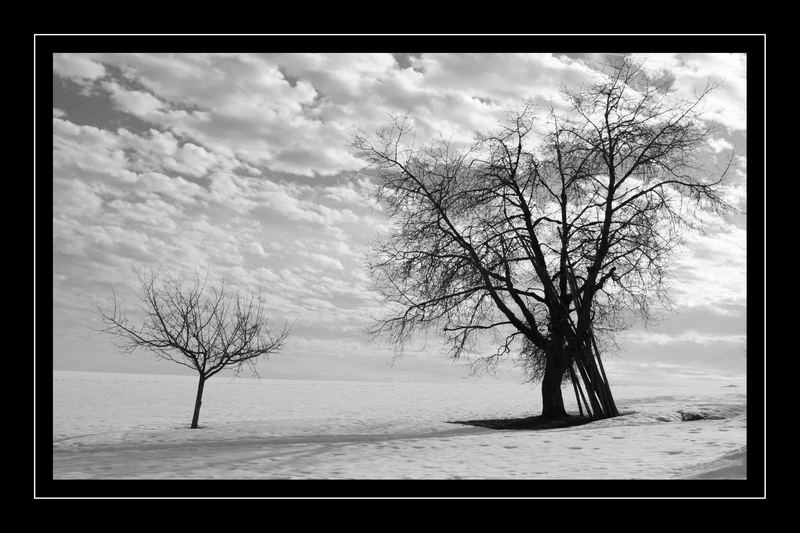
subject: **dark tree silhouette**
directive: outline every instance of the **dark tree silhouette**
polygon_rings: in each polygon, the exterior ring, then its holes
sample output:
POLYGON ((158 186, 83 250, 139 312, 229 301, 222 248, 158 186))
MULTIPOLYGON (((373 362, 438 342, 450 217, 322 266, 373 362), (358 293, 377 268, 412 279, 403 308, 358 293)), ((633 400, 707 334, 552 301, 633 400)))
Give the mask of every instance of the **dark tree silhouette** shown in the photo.
POLYGON ((619 415, 598 350, 598 340, 613 340, 613 333, 628 326, 632 310, 646 320, 653 303, 669 304, 665 284, 669 263, 686 227, 698 225, 693 209, 726 211, 719 188, 734 157, 725 168, 709 169, 697 155, 713 131, 700 118, 698 106, 712 86, 692 101, 677 101, 665 85, 655 83, 628 60, 607 69, 599 83, 576 90, 563 90, 572 110, 562 114, 550 108, 540 132, 530 104, 494 134, 480 135, 470 148, 458 149, 444 139, 422 147, 416 146, 407 117, 397 117, 373 138, 358 133, 353 145, 379 179, 378 197, 395 226, 375 244, 367 261, 376 286, 393 311, 378 321, 373 333, 389 335, 401 351, 404 341, 422 330, 438 329, 454 358, 475 350, 478 333, 491 333, 497 350, 490 355, 481 354, 476 364, 491 366, 503 357, 519 354, 531 380, 541 381, 544 418, 566 417, 561 386, 570 379, 581 411, 596 419, 619 415))
POLYGON ((109 313, 98 307, 100 317, 105 326, 101 331, 115 337, 117 347, 128 352, 141 349, 153 352, 159 357, 195 370, 199 377, 191 427, 197 429, 205 381, 227 367, 238 373, 247 366, 256 374, 256 362, 262 357, 281 352, 290 333, 286 324, 281 330, 271 330, 263 312, 263 303, 260 295, 235 292, 231 295, 223 283, 216 285, 197 275, 189 281, 177 276, 160 279, 157 273, 137 274, 140 287, 139 299, 144 318, 138 325, 132 325, 114 295, 113 311, 109 313))

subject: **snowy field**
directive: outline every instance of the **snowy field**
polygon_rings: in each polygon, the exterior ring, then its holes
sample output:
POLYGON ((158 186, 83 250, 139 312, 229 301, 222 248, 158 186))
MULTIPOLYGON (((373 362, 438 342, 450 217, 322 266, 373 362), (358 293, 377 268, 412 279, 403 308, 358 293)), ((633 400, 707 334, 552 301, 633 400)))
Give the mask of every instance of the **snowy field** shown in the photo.
MULTIPOLYGON (((461 383, 393 383, 281 380, 215 377, 206 384, 198 430, 188 430, 197 382, 190 376, 121 374, 53 371, 53 463, 55 479, 189 479, 460 479, 597 479, 746 478, 746 385, 744 379, 696 380, 648 387, 611 382, 622 416, 571 428, 531 431, 488 429, 449 423, 455 420, 522 417, 540 414, 540 393, 527 385, 489 379, 465 380, 461 383), (679 410, 699 412, 720 418, 681 422, 679 410)), ((568 411, 576 410, 570 389, 564 388, 568 411)))

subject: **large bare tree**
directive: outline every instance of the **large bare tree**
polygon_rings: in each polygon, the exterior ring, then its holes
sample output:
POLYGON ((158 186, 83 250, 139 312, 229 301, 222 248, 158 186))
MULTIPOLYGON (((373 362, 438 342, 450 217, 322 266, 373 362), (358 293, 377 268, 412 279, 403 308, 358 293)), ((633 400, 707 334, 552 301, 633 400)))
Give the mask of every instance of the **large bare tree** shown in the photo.
POLYGON ((114 295, 113 309, 108 313, 98 306, 98 311, 104 326, 103 332, 115 336, 117 347, 128 352, 140 349, 152 352, 159 357, 195 370, 199 377, 191 427, 197 429, 204 386, 207 380, 224 369, 233 369, 237 374, 245 368, 250 368, 257 376, 256 361, 283 350, 290 329, 285 325, 280 329, 271 329, 268 319, 264 315, 262 296, 249 292, 230 291, 223 282, 215 284, 197 274, 189 280, 177 276, 161 277, 156 273, 145 273, 137 273, 139 284, 139 309, 144 315, 142 320, 133 325, 114 295))
POLYGON ((444 140, 417 147, 408 117, 398 117, 372 137, 359 133, 353 143, 379 180, 378 196, 394 226, 373 248, 368 262, 377 288, 392 310, 378 321, 374 332, 388 335, 399 345, 422 330, 436 329, 442 334, 454 359, 476 349, 479 333, 495 340, 491 355, 484 352, 477 362, 491 365, 506 356, 519 354, 532 380, 542 381, 543 418, 566 417, 561 385, 571 380, 580 409, 595 419, 618 415, 597 344, 630 324, 631 310, 647 320, 653 303, 667 303, 666 281, 670 258, 681 243, 682 230, 698 222, 692 210, 726 211, 719 189, 734 156, 721 168, 710 168, 699 155, 712 132, 700 116, 699 106, 712 86, 690 101, 676 99, 666 83, 655 83, 638 66, 627 60, 607 68, 598 83, 575 90, 563 89, 570 109, 558 113, 551 106, 539 120, 528 105, 497 132, 478 136, 473 146, 461 150, 444 140))

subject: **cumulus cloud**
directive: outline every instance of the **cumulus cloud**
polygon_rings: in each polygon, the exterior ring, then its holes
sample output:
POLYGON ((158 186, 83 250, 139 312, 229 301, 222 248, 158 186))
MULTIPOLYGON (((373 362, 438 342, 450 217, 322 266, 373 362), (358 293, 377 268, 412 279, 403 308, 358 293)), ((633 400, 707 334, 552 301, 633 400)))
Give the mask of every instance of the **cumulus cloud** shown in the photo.
POLYGON ((105 76, 106 70, 102 64, 94 61, 80 54, 53 54, 53 71, 57 74, 63 77, 70 78, 82 81, 99 79, 105 76))
POLYGON ((731 131, 743 131, 747 128, 746 113, 746 91, 747 67, 745 54, 721 54, 717 53, 695 54, 678 53, 676 54, 634 54, 635 59, 644 61, 644 69, 658 75, 667 75, 675 79, 671 90, 682 97, 691 98, 698 96, 709 85, 716 86, 707 96, 702 107, 706 119, 717 122, 725 126, 731 131))
POLYGON ((103 85, 119 109, 191 139, 215 152, 237 158, 251 165, 312 176, 317 173, 328 174, 355 167, 356 162, 340 135, 340 126, 315 119, 304 112, 305 106, 311 106, 319 94, 307 80, 287 81, 277 65, 258 55, 238 54, 129 54, 125 55, 107 55, 104 59, 118 66, 128 82, 148 90, 132 89, 116 81, 107 82, 103 85))
POLYGON ((322 267, 329 269, 339 270, 343 270, 344 267, 340 260, 332 256, 325 255, 317 253, 304 253, 303 256, 309 259, 314 263, 322 267))
POLYGON ((330 175, 359 168, 361 164, 348 148, 354 125, 370 133, 386 123, 389 114, 409 112, 416 120, 420 142, 441 135, 459 142, 471 142, 474 131, 492 128, 527 97, 543 102, 559 98, 559 84, 590 81, 593 71, 583 63, 549 54, 424 54, 411 58, 409 68, 402 68, 391 54, 354 54, 106 54, 93 58, 116 66, 125 79, 105 81, 102 85, 119 109, 185 137, 210 150, 236 158, 248 165, 308 176, 330 175))
POLYGON ((90 126, 81 126, 65 120, 53 118, 53 157, 54 175, 89 180, 105 181, 110 178, 122 182, 132 183, 136 181, 136 174, 127 169, 128 160, 123 149, 123 145, 113 133, 90 126))
POLYGON ((260 178, 241 176, 229 173, 219 173, 211 176, 211 199, 219 204, 240 212, 249 212, 258 208, 261 212, 278 214, 288 220, 316 224, 329 228, 345 223, 357 223, 361 217, 348 206, 333 208, 321 203, 320 198, 325 197, 325 189, 319 190, 309 186, 301 186, 260 178))
POLYGON ((211 152, 205 148, 190 142, 181 142, 173 133, 151 129, 145 134, 138 135, 124 129, 120 129, 118 135, 125 144, 127 149, 135 152, 135 158, 132 158, 131 167, 141 171, 162 170, 186 175, 197 178, 203 177, 217 171, 232 172, 244 166, 232 157, 211 152))
POLYGON ((456 94, 464 92, 471 95, 503 104, 517 104, 523 100, 539 98, 557 100, 561 98, 560 88, 562 84, 571 85, 591 81, 596 72, 583 63, 545 53, 531 53, 473 54, 452 53, 448 54, 425 54, 411 60, 413 67, 423 73, 425 84, 456 94))
POLYGON ((53 191, 54 203, 53 207, 54 217, 70 219, 81 216, 94 216, 101 212, 103 201, 100 195, 100 188, 83 181, 69 178, 61 175, 53 175, 53 191))
POLYGON ((731 143, 724 139, 720 138, 713 138, 708 140, 708 145, 710 146, 714 153, 719 153, 725 150, 731 150, 735 147, 731 143))
POLYGON ((105 82, 102 85, 109 93, 116 106, 121 110, 146 120, 154 120, 162 116, 165 108, 165 103, 151 94, 143 91, 128 90, 115 82, 105 82))
POLYGON ((724 230, 711 232, 705 235, 694 236, 687 250, 676 259, 675 272, 676 281, 675 290, 679 304, 687 307, 730 303, 746 305, 747 239, 746 230, 733 226, 724 230))
MULTIPOLYGON (((128 280, 130 265, 158 267, 187 274, 206 265, 214 265, 219 275, 233 284, 263 290, 280 285, 283 295, 270 301, 277 303, 276 312, 305 315, 310 307, 306 300, 313 295, 334 309, 340 299, 361 298, 363 278, 346 273, 356 267, 361 251, 352 249, 351 235, 336 225, 357 223, 361 218, 354 210, 366 210, 358 204, 357 185, 305 186, 258 177, 236 175, 242 166, 237 160, 183 140, 171 132, 153 129, 139 134, 123 129, 113 132, 54 118, 54 258, 65 278, 93 278, 89 271, 104 270, 110 279, 128 280), (295 223, 279 233, 268 229, 268 223, 284 220, 295 223), (204 177, 206 187, 181 177, 204 177), (334 190, 344 202, 333 201, 328 194, 334 190), (261 267, 266 262, 282 273, 261 267)), ((328 313, 325 321, 357 320, 359 311, 344 309, 339 313, 328 313)), ((80 294, 65 289, 60 294, 82 299, 98 292, 81 287, 80 294)))
MULTIPOLYGON (((149 138, 134 135, 124 129, 116 133, 89 126, 79 126, 71 122, 56 118, 53 122, 54 134, 53 138, 54 148, 53 158, 54 176, 66 179, 78 179, 95 185, 109 195, 156 193, 161 194, 179 204, 191 203, 204 194, 204 188, 173 173, 178 169, 190 175, 197 175, 197 169, 208 162, 200 156, 191 162, 192 166, 180 165, 177 158, 182 158, 181 151, 186 149, 186 145, 180 146, 172 135, 151 131, 149 138)), ((189 149, 197 153, 197 149, 189 149)))
POLYGON ((675 334, 668 334, 638 330, 633 332, 627 332, 622 336, 622 340, 626 342, 631 342, 639 344, 646 344, 667 345, 681 343, 686 343, 704 345, 719 343, 742 344, 746 342, 746 335, 742 334, 722 335, 705 333, 692 330, 688 330, 675 334))
MULTIPOLYGON (((560 83, 573 85, 591 80, 596 73, 588 62, 550 54, 419 54, 399 64, 391 54, 65 54, 54 56, 54 73, 106 94, 102 101, 112 119, 128 115, 125 129, 103 129, 81 123, 81 110, 62 103, 53 112, 53 235, 54 257, 54 309, 90 308, 89 299, 108 296, 107 283, 129 284, 131 264, 187 273, 212 265, 213 274, 241 287, 266 292, 269 312, 313 331, 299 341, 316 350, 323 332, 334 340, 324 345, 368 353, 375 349, 362 343, 359 333, 380 310, 381 300, 368 290, 368 280, 360 261, 368 241, 389 227, 374 197, 374 186, 368 178, 351 179, 352 172, 363 167, 348 145, 355 128, 370 133, 386 123, 390 114, 408 112, 416 123, 419 143, 441 134, 458 142, 470 141, 474 130, 491 129, 526 98, 558 105, 560 83), (145 126, 131 126, 130 116, 143 120, 145 126), (354 339, 352 347, 342 340, 345 331, 354 339)), ((743 306, 744 232, 724 231, 695 240, 675 266, 681 303, 735 314, 743 306)), ((715 58, 671 55, 657 58, 653 67, 676 74, 676 91, 693 91, 708 70, 715 79, 739 74, 736 58, 724 68, 715 58)), ((693 344, 728 342, 726 334, 698 329, 675 337, 693 344)), ((717 104, 737 105, 739 80, 735 78, 717 104)), ((731 138, 723 135, 709 141, 710 153, 727 149, 731 138)), ((739 127, 737 113, 725 111, 722 121, 731 128, 739 127)), ((744 194, 744 175, 729 191, 731 197, 744 194)))

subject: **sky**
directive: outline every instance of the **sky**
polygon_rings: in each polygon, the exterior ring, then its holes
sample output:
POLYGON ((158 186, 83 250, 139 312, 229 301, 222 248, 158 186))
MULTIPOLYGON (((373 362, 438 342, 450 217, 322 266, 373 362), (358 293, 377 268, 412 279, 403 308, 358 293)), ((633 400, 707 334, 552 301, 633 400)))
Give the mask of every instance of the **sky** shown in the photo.
MULTIPOLYGON (((395 114, 409 114, 421 143, 438 135, 467 143, 475 132, 493 129, 528 98, 538 105, 564 106, 558 89, 592 82, 603 54, 315 54, 109 54, 53 54, 53 369, 121 372, 169 373, 187 370, 146 353, 123 354, 100 332, 96 306, 109 306, 113 290, 124 305, 135 303, 136 269, 189 274, 200 270, 233 286, 262 292, 269 317, 294 324, 286 349, 258 366, 261 377, 302 379, 451 380, 470 375, 468 364, 446 360, 433 336, 395 360, 391 346, 365 333, 383 303, 370 289, 362 258, 370 242, 390 226, 350 144, 356 130, 372 134, 395 114)), ((677 311, 662 313, 656 324, 637 324, 617 337, 619 349, 607 356, 607 367, 622 375, 654 379, 664 375, 745 375, 746 307, 746 214, 726 220, 714 220, 706 234, 692 234, 674 265, 672 283, 677 311)), ((675 95, 692 97, 710 81, 722 83, 704 103, 704 119, 718 127, 700 156, 722 163, 732 149, 740 156, 725 192, 726 198, 746 212, 746 56, 721 54, 651 54, 637 57, 653 75, 670 77, 675 95)), ((499 377, 518 380, 520 375, 510 368, 499 377)))

